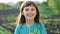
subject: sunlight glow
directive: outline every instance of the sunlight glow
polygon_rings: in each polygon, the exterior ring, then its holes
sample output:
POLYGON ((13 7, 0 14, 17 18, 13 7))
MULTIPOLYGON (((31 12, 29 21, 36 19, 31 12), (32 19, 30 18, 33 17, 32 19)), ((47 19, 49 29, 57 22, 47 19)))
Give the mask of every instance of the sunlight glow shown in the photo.
MULTIPOLYGON (((16 3, 20 1, 30 1, 28 0, 0 0, 0 3, 6 3, 11 2, 16 3)), ((38 2, 48 1, 46 0, 29 0, 32 1, 40 1, 38 2)))

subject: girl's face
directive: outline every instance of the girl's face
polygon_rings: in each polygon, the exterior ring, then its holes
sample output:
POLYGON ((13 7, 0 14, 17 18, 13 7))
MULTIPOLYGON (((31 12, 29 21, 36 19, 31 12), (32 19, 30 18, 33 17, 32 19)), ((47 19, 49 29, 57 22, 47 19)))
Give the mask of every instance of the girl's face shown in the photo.
POLYGON ((23 10, 23 15, 24 15, 26 19, 31 20, 35 18, 36 14, 36 8, 32 5, 30 6, 26 6, 23 10))

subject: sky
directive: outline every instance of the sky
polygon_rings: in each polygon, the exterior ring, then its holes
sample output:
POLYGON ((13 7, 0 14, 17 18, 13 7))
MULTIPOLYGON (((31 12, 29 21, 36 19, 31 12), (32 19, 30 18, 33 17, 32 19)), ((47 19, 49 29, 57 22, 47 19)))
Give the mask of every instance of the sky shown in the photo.
MULTIPOLYGON (((27 0, 0 0, 0 3, 6 3, 11 2, 16 3, 20 1, 29 1, 27 0)), ((38 2, 48 1, 46 0, 29 0, 32 1, 40 1, 38 2)))

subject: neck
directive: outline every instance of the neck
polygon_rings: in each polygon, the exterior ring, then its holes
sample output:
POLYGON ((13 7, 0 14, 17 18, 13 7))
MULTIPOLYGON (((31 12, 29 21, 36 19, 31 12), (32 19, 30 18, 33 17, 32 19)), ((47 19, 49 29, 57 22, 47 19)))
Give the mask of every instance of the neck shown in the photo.
POLYGON ((34 24, 34 19, 30 20, 26 20, 26 23, 24 23, 28 26, 30 26, 34 24))

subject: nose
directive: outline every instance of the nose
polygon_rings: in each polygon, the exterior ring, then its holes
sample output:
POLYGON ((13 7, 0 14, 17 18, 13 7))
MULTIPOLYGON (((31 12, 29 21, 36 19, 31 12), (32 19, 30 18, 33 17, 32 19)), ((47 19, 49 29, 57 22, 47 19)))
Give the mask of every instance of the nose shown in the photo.
POLYGON ((29 11, 29 14, 33 13, 31 12, 33 11, 29 11))
POLYGON ((34 13, 31 11, 27 14, 31 14, 30 15, 34 13))
POLYGON ((30 9, 29 12, 32 12, 30 9))

